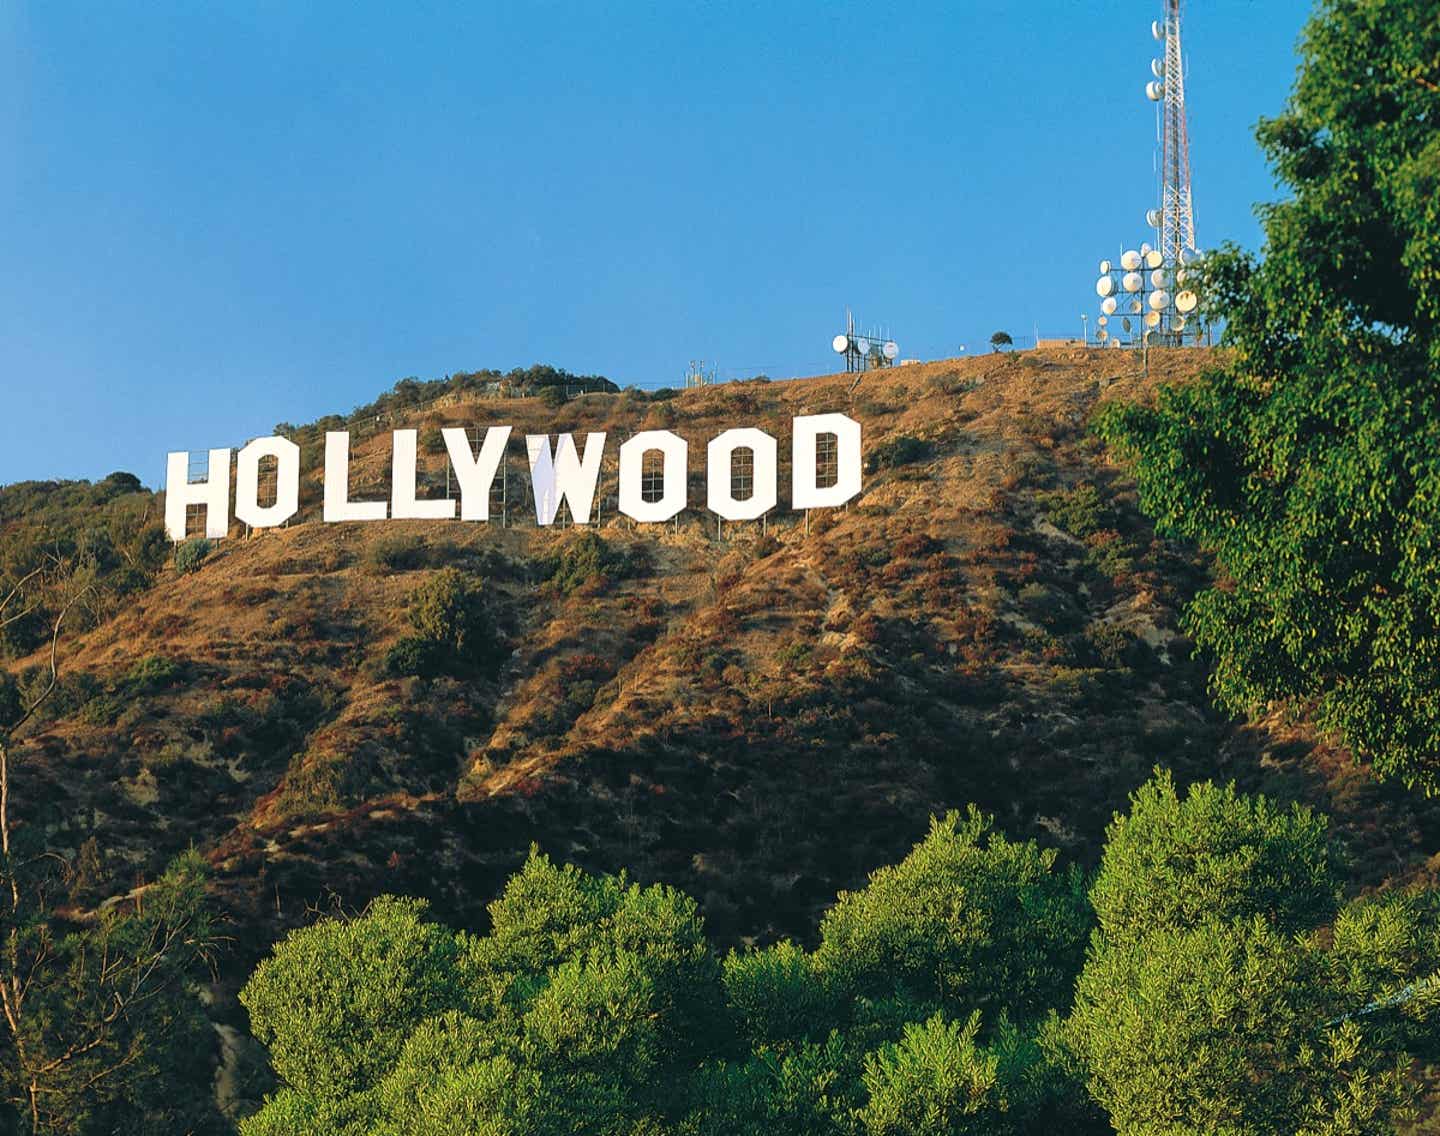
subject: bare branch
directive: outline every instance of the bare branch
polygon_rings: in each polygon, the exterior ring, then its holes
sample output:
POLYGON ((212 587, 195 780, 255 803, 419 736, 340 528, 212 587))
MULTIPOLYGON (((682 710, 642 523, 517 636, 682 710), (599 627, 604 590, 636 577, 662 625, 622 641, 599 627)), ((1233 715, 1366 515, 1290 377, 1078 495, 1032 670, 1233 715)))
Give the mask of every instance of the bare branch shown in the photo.
POLYGON ((86 586, 69 598, 55 620, 50 638, 49 665, 49 681, 44 691, 40 693, 22 713, 18 720, 9 727, 7 732, 12 736, 24 725, 32 719, 57 688, 59 681, 58 646, 63 625, 70 612, 83 597, 93 590, 90 586, 86 586))

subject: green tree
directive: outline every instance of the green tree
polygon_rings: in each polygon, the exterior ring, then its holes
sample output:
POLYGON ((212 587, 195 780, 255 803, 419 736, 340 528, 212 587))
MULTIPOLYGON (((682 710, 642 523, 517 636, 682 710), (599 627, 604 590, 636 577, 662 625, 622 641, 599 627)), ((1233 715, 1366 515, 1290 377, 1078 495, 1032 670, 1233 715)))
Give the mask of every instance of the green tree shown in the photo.
POLYGON ((843 894, 823 919, 815 963, 849 996, 888 997, 898 993, 953 1014, 1004 1008, 1021 1019, 1061 1004, 1080 966, 1089 922, 1079 875, 1054 871, 1055 853, 1031 843, 1011 842, 993 828, 993 820, 971 807, 963 820, 957 812, 932 821, 930 833, 899 865, 874 872, 865 890, 843 894))
POLYGON ((256 970, 239 996, 250 1016, 252 1033, 269 1047, 272 1066, 285 1083, 304 1100, 315 1102, 339 1098, 375 1085, 397 1060, 411 1028, 426 1018, 456 1007, 460 998, 454 982, 463 945, 453 932, 424 920, 424 901, 381 897, 356 919, 328 919, 294 932, 256 970))
POLYGON ((1090 1073, 1089 1087, 1119 1133, 1205 1133, 1229 1136, 1274 1136, 1278 1133, 1386 1134, 1414 1097, 1403 1053, 1366 1037, 1359 1022, 1340 1020, 1351 1004, 1332 989, 1323 958, 1309 945, 1277 931, 1258 916, 1250 922, 1211 920, 1191 929, 1160 928, 1093 955, 1080 980, 1067 1032, 1090 1073))
POLYGON ((1211 549, 1228 582, 1200 594, 1187 611, 1186 628, 1215 661, 1212 689, 1223 706, 1244 713, 1273 702, 1315 704, 1317 719, 1382 776, 1433 793, 1440 789, 1440 389, 1434 381, 1440 363, 1440 22, 1430 0, 1324 0, 1305 30, 1299 79, 1284 113, 1259 125, 1258 138, 1291 198, 1260 210, 1266 235, 1262 261, 1231 246, 1207 259, 1203 275, 1210 315, 1225 320, 1230 361, 1200 381, 1161 390, 1155 406, 1116 406, 1099 420, 1100 433, 1134 464, 1142 505, 1161 529, 1211 549))
POLYGON ((1239 795, 1233 784, 1220 788, 1208 782, 1192 786, 1182 801, 1168 772, 1160 771, 1132 796, 1129 814, 1116 816, 1108 827, 1100 869, 1089 892, 1101 932, 1110 943, 1124 942, 1159 927, 1191 928, 1209 919, 1245 919, 1258 914, 1284 933, 1300 932, 1327 920, 1337 907, 1340 879, 1325 819, 1298 805, 1282 809, 1262 797, 1239 795))
POLYGON ((1009 333, 1004 331, 995 331, 989 339, 993 351, 998 351, 1005 347, 1013 346, 1013 339, 1009 333))

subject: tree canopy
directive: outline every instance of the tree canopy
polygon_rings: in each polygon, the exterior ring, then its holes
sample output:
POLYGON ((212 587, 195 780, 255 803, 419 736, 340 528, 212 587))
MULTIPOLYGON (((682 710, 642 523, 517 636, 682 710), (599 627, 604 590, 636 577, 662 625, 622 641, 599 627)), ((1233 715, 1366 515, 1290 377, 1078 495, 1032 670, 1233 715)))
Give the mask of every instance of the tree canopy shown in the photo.
POLYGON ((939 818, 908 857, 839 899, 822 923, 815 951, 789 942, 716 954, 694 901, 677 891, 558 865, 536 851, 490 907, 490 931, 478 936, 428 921, 423 903, 384 897, 359 917, 329 918, 291 935, 253 975, 241 998, 283 1084, 241 1128, 245 1136, 303 1133, 679 1136, 1020 1136, 1025 1133, 1364 1133, 1388 1131, 1416 1096, 1407 1063, 1433 1054, 1440 1003, 1440 902, 1432 891, 1393 893, 1340 907, 1324 818, 1204 783, 1182 795, 1159 773, 1114 821, 1101 869, 1087 892, 1079 875, 1057 869, 1055 852, 1007 839, 978 811, 939 818))

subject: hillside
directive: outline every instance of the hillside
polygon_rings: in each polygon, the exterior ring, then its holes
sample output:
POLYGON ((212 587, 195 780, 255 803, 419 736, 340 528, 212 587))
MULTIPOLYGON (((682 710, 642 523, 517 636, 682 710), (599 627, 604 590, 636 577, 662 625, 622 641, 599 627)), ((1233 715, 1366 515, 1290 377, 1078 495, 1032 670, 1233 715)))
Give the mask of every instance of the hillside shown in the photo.
POLYGON ((204 852, 236 942, 217 986, 217 1016, 244 1025, 230 995, 276 935, 330 904, 352 909, 385 890, 429 896, 441 917, 471 926, 531 844, 587 867, 672 883, 701 898, 711 933, 727 942, 804 934, 834 895, 914 845, 933 813, 975 801, 1015 837, 1036 837, 1089 865, 1111 814, 1156 765, 1314 803, 1338 820, 1358 890, 1440 871, 1440 807, 1377 784, 1299 722, 1234 722, 1212 710, 1176 615, 1208 570, 1194 552, 1156 539, 1085 424, 1097 405, 1200 373, 1209 353, 1153 351, 1147 378, 1132 353, 1071 350, 984 356, 852 376, 731 384, 658 397, 637 392, 584 394, 556 408, 540 398, 487 399, 459 390, 425 406, 393 408, 381 431, 354 437, 355 495, 388 484, 390 426, 420 428, 430 492, 444 491, 438 426, 510 423, 518 433, 610 431, 598 528, 536 528, 519 444, 509 447, 508 526, 454 523, 320 524, 315 451, 306 449, 305 514, 289 528, 226 540, 193 575, 164 574, 63 643, 65 689, 25 740, 11 807, 68 855, 92 840, 94 871, 73 897, 76 913, 135 885, 193 842, 204 852), (637 429, 670 428, 691 442, 691 502, 704 500, 703 443, 726 427, 758 425, 787 443, 790 415, 838 410, 862 422, 868 468, 862 496, 845 509, 793 514, 782 503, 765 524, 724 524, 696 506, 668 526, 636 526, 615 510, 616 445, 637 429), (507 656, 492 673, 427 679, 390 674, 386 654, 405 633, 405 598, 434 570, 451 565, 483 579, 507 656))

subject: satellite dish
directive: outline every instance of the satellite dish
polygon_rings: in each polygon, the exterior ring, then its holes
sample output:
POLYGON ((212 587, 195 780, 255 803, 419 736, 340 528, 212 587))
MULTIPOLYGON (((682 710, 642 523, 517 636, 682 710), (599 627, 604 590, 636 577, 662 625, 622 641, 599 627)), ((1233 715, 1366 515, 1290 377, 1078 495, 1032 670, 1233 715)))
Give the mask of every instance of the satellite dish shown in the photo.
POLYGON ((1163 79, 1165 72, 1164 63, 1158 58, 1152 59, 1151 66, 1152 73, 1156 79, 1163 79))
POLYGON ((1106 315, 1114 314, 1117 307, 1117 299, 1113 296, 1106 296, 1100 305, 1102 312, 1106 315))
POLYGON ((1126 292, 1133 293, 1140 291, 1143 285, 1143 279, 1139 273, 1134 271, 1130 271, 1125 274, 1122 281, 1122 286, 1126 292))
POLYGON ((1198 305, 1198 297, 1195 292, 1187 289, 1179 292, 1175 298, 1176 309, 1183 314, 1187 314, 1195 310, 1198 305))
POLYGON ((1163 42, 1165 38, 1165 30, 1161 21, 1156 20, 1152 22, 1152 36, 1156 41, 1163 42))
POLYGON ((1161 214, 1159 209, 1151 209, 1146 212, 1146 223, 1153 228, 1159 227, 1161 220, 1161 214))
POLYGON ((1184 268, 1176 270, 1176 279, 1177 283, 1185 283, 1188 274, 1184 268))
POLYGON ((1152 101, 1160 101, 1164 98, 1165 90, 1163 82, 1152 80, 1145 85, 1145 93, 1148 99, 1152 101))
POLYGON ((1165 289, 1160 289, 1150 293, 1148 299, 1149 305, 1153 312, 1157 312, 1168 306, 1171 298, 1169 293, 1165 289))
POLYGON ((1156 249, 1151 249, 1146 255, 1145 260, 1146 266, 1151 269, 1157 269, 1161 268, 1164 262, 1164 257, 1160 250, 1156 249))
POLYGON ((832 340, 832 348, 837 353, 845 353, 848 347, 849 343, 848 337, 843 334, 838 334, 832 340))
POLYGON ((882 348, 882 353, 885 358, 892 361, 898 356, 899 352, 898 345, 893 341, 887 341, 882 348))
POLYGON ((1142 243, 1138 251, 1143 259, 1147 259, 1153 247, 1147 243, 1142 243))
POLYGON ((1187 321, 1183 315, 1175 317, 1172 322, 1172 329, 1176 331, 1182 331, 1186 327, 1187 321))
POLYGON ((1163 269, 1157 268, 1150 273, 1150 282, 1153 289, 1163 289, 1165 282, 1165 274, 1163 269))
POLYGON ((1160 311, 1153 310, 1144 314, 1144 322, 1147 328, 1153 328, 1158 327, 1161 319, 1160 311))
POLYGON ((1109 297, 1114 290, 1114 281, 1111 276, 1106 275, 1099 278, 1096 283, 1096 290, 1098 295, 1102 297, 1109 297))
POLYGON ((1132 327, 1131 321, 1127 316, 1122 319, 1122 327, 1128 333, 1132 327))
POLYGON ((1114 348, 1118 348, 1122 346, 1121 341, 1117 338, 1112 338, 1109 343, 1109 347, 1114 348))
POLYGON ((859 352, 862 356, 868 356, 870 349, 870 344, 866 339, 858 338, 854 340, 855 350, 859 352))
POLYGON ((1097 340, 1103 344, 1109 337, 1109 334, 1106 330, 1102 329, 1097 334, 1097 340))
POLYGON ((1127 272, 1133 272, 1139 268, 1141 263, 1141 256, 1137 251, 1131 250, 1126 250, 1121 257, 1121 267, 1127 272))
POLYGON ((1098 325, 1102 327, 1106 326, 1108 323, 1108 317, 1102 314, 1098 319, 1098 325))
POLYGON ((1099 269, 1100 274, 1103 275, 1110 273, 1112 267, 1111 263, 1108 259, 1100 260, 1099 269))
POLYGON ((1130 309, 1131 313, 1140 313, 1143 309, 1142 300, 1137 297, 1131 300, 1130 309))

